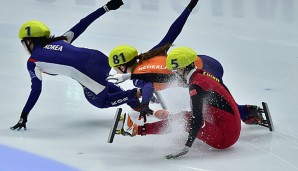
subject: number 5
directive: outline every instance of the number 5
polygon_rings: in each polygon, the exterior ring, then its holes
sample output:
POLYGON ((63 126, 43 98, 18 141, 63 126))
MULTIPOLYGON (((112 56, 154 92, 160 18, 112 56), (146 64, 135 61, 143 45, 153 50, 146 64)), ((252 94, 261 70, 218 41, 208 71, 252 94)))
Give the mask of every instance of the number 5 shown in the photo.
POLYGON ((171 63, 173 69, 177 69, 179 66, 177 59, 173 59, 172 58, 171 63))

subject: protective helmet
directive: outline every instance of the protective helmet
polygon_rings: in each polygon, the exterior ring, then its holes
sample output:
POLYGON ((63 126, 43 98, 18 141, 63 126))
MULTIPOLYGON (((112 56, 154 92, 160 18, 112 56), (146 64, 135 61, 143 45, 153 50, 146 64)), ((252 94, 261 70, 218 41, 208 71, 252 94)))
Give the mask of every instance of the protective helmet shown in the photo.
POLYGON ((43 23, 39 21, 35 20, 31 20, 23 24, 19 31, 19 38, 21 39, 35 37, 44 37, 49 38, 50 36, 50 29, 43 23))
POLYGON ((169 52, 166 60, 166 64, 168 69, 171 70, 175 70, 180 68, 184 68, 192 63, 197 60, 197 53, 193 50, 192 49, 187 47, 182 46, 180 47, 175 48, 169 52))
POLYGON ((109 63, 110 67, 115 67, 121 65, 122 65, 129 62, 135 58, 138 54, 138 53, 137 49, 129 45, 122 45, 115 47, 110 53, 108 59, 109 57, 109 63))

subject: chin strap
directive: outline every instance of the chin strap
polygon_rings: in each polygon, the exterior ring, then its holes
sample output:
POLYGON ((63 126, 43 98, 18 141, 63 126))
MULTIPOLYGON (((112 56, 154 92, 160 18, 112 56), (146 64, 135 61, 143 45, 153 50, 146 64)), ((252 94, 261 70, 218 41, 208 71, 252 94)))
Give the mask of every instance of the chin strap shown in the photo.
POLYGON ((33 43, 31 40, 29 43, 25 40, 21 40, 21 42, 24 46, 24 43, 26 47, 24 47, 31 56, 32 52, 32 51, 30 47, 33 43))
POLYGON ((125 68, 123 71, 119 65, 118 69, 123 73, 126 74, 127 72, 128 67, 126 66, 124 66, 125 68))

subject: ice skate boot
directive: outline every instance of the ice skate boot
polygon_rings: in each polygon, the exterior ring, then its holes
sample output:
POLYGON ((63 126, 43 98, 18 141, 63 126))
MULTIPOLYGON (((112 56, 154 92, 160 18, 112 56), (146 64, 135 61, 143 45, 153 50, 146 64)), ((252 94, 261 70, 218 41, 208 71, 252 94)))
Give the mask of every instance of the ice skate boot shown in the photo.
POLYGON ((132 137, 136 135, 137 133, 138 126, 132 121, 130 115, 127 113, 126 113, 120 117, 120 121, 118 121, 124 123, 122 124, 122 128, 116 130, 116 134, 122 134, 124 136, 130 136, 132 137))
POLYGON ((260 125, 269 128, 270 131, 273 131, 274 129, 273 123, 270 112, 268 106, 266 102, 262 102, 262 107, 264 108, 257 107, 259 106, 251 105, 247 105, 249 112, 247 119, 246 118, 243 122, 250 125, 260 125), (264 118, 265 115, 265 120, 264 118))
POLYGON ((252 125, 257 125, 261 124, 264 120, 263 116, 262 115, 263 111, 264 110, 259 107, 255 105, 247 105, 248 110, 249 112, 247 117, 244 121, 245 124, 252 125))
POLYGON ((108 140, 108 143, 112 143, 115 135, 118 134, 118 135, 129 136, 133 137, 133 136, 137 135, 138 130, 138 126, 132 121, 130 116, 128 113, 124 113, 124 115, 121 115, 122 109, 120 108, 118 108, 115 115, 112 128, 111 128, 108 140))

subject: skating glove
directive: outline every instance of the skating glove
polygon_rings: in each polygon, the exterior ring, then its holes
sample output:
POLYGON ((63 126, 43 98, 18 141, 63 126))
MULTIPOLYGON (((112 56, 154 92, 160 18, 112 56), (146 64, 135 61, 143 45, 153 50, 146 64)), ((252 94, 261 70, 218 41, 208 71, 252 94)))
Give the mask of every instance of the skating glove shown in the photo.
POLYGON ((122 4, 123 6, 123 1, 121 0, 112 0, 108 2, 104 7, 107 12, 110 10, 114 10, 118 9, 122 4))
POLYGON ((20 118, 18 122, 15 126, 9 128, 12 130, 13 130, 17 129, 18 131, 22 129, 23 127, 25 131, 26 130, 26 126, 27 118, 20 118))
POLYGON ((149 108, 149 102, 142 102, 141 104, 141 108, 139 118, 138 120, 144 119, 144 123, 146 123, 147 119, 146 120, 146 116, 153 115, 154 111, 149 108))
POLYGON ((164 157, 167 159, 174 159, 184 155, 188 153, 190 149, 191 148, 187 146, 186 145, 183 149, 175 153, 173 153, 164 157))
POLYGON ((190 11, 192 11, 194 7, 195 7, 199 0, 191 0, 187 7, 190 11))

